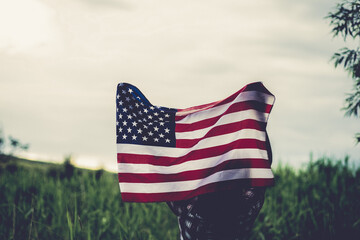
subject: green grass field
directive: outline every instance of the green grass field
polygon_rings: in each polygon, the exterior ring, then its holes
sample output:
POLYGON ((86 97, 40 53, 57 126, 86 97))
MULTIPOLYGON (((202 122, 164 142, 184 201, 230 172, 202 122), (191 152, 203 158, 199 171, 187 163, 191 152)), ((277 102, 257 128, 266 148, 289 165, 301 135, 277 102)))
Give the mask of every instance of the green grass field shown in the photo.
MULTIPOLYGON (((29 161, 6 158, 2 155, 0 165, 0 239, 98 239, 157 240, 178 239, 177 221, 165 203, 150 203, 146 204, 132 203, 122 203, 116 174, 100 170, 94 171, 75 168, 68 162, 62 165, 33 163, 29 161)), ((323 158, 310 163, 303 170, 296 172, 288 167, 280 167, 274 170, 277 185, 267 190, 265 203, 254 226, 251 239, 281 239, 285 240, 298 239, 340 239, 345 240, 360 239, 360 169, 355 169, 347 164, 347 160, 336 160, 323 158)))

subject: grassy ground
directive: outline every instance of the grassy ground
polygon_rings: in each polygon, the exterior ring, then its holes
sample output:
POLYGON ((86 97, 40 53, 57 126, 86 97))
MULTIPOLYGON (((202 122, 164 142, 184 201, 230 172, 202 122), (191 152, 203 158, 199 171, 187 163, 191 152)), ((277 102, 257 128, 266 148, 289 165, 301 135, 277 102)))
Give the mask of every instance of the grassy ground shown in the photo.
MULTIPOLYGON (((31 163, 17 159, 10 159, 0 155, 0 215, 0 239, 121 239, 134 240, 138 239, 155 240, 178 239, 177 220, 164 203, 151 203, 147 204, 131 203, 122 203, 116 175, 101 170, 93 171, 74 168, 68 161, 62 165, 31 163)), ((297 172, 287 167, 280 167, 274 170, 276 178, 276 186, 267 190, 265 203, 255 224, 252 234, 251 239, 282 239, 286 240, 295 239, 359 239, 360 233, 360 170, 349 167, 346 160, 338 161, 324 158, 314 162, 309 163, 306 169, 297 172)))

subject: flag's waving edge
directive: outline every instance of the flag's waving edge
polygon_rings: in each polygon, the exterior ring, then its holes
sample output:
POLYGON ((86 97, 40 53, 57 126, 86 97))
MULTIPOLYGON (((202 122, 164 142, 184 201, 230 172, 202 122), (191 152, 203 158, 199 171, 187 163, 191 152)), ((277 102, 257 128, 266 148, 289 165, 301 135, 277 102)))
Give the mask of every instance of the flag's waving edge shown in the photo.
POLYGON ((269 141, 266 131, 266 126, 275 98, 264 86, 261 82, 256 82, 247 85, 224 100, 184 109, 177 109, 155 106, 133 85, 125 83, 118 84, 116 99, 116 121, 118 176, 123 201, 144 202, 174 201, 187 199, 205 193, 234 189, 244 186, 256 186, 263 187, 273 185, 274 177, 271 168, 271 150, 269 141))

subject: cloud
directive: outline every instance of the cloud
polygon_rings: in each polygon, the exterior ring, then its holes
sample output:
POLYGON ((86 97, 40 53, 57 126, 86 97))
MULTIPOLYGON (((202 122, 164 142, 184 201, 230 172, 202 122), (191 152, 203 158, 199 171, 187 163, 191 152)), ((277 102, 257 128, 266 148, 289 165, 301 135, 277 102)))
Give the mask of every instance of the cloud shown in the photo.
POLYGON ((130 3, 130 1, 118 0, 79 0, 87 4, 92 5, 92 7, 97 7, 112 8, 116 8, 124 10, 128 10, 132 8, 132 6, 130 3))
MULTIPOLYGON (((24 43, 24 47, 11 38, 8 42, 20 47, 12 53, 3 49, 0 58, 0 65, 3 69, 0 73, 0 111, 5 130, 31 144, 31 151, 48 156, 72 153, 80 160, 91 156, 92 165, 98 160, 113 166, 116 153, 114 104, 115 90, 117 82, 128 82, 137 86, 153 104, 179 108, 183 108, 219 100, 228 96, 249 82, 260 81, 276 96, 276 101, 269 123, 269 131, 273 146, 275 159, 281 158, 290 161, 305 160, 311 151, 359 154, 359 150, 353 149, 352 136, 359 123, 353 119, 344 119, 340 109, 346 91, 351 89, 351 82, 343 71, 335 71, 328 61, 332 53, 341 42, 331 40, 327 23, 321 18, 326 1, 299 3, 252 1, 197 1, 189 3, 181 1, 139 1, 128 6, 126 1, 82 1, 45 1, 39 8, 39 21, 22 25, 31 14, 19 17, 21 29, 46 20, 51 25, 38 25, 39 36, 24 43)), ((12 16, 7 16, 4 21, 14 20, 12 16)), ((1 36, 12 36, 8 31, 1 36)))
POLYGON ((322 18, 326 16, 328 12, 333 10, 333 9, 339 1, 335 0, 321 0, 313 1, 311 0, 295 1, 279 0, 280 4, 276 5, 283 11, 285 11, 292 14, 296 14, 301 16, 302 17, 302 21, 310 21, 319 20, 319 18, 322 18))
POLYGON ((15 0, 13 1, 0 2, 0 26, 1 30, 0 35, 0 52, 5 53, 13 53, 21 51, 26 51, 32 48, 48 44, 51 41, 55 41, 56 31, 53 22, 54 12, 50 8, 38 1, 34 0, 22 0, 24 1, 15 0))

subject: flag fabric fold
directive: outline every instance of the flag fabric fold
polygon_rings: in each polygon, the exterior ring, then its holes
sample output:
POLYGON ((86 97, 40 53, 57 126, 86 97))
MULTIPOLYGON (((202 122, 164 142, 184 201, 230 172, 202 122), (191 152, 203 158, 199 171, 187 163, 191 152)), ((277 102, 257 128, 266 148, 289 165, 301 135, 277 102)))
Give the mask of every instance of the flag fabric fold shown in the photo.
POLYGON ((142 93, 133 85, 126 83, 118 83, 116 99, 116 125, 117 147, 118 178, 123 201, 136 202, 155 202, 184 200, 205 193, 235 189, 242 187, 262 187, 274 185, 274 178, 271 168, 272 155, 270 145, 266 130, 267 123, 275 98, 264 86, 261 82, 256 82, 247 85, 224 100, 184 109, 178 109, 156 106, 152 105, 142 93))

